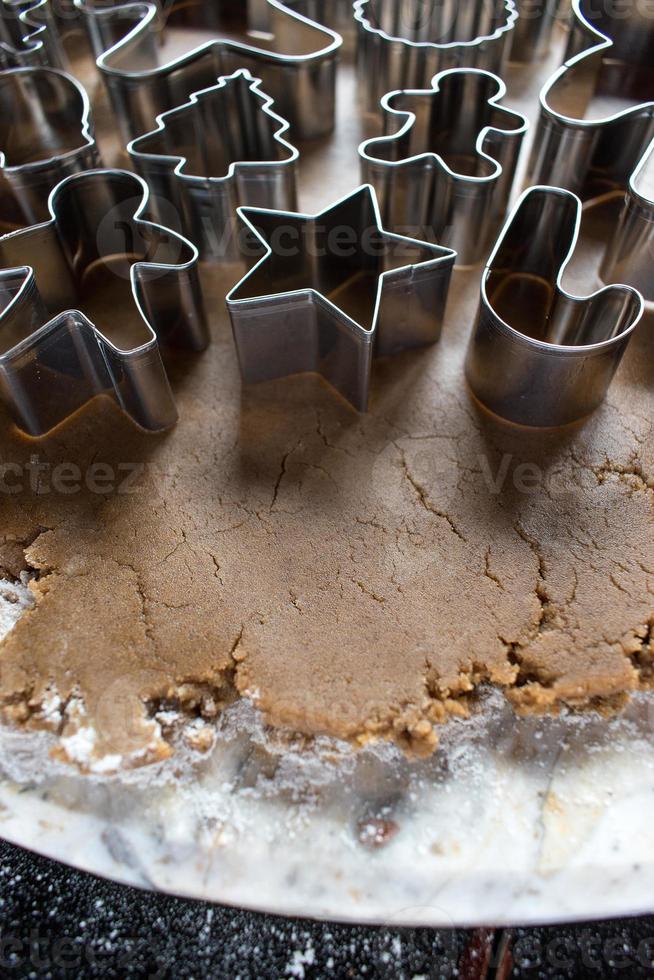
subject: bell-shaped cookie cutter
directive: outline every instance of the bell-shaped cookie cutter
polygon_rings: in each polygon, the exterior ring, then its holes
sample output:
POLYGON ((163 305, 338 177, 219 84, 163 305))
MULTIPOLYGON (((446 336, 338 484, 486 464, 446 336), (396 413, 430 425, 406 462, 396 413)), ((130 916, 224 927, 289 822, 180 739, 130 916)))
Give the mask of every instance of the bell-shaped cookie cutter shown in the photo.
POLYGON ((385 93, 402 89, 425 89, 437 73, 449 68, 470 67, 501 74, 518 14, 513 0, 480 0, 474 3, 444 3, 434 0, 355 0, 353 10, 358 26, 358 57, 367 110, 377 112, 379 102, 385 93))
POLYGON ((465 361, 466 378, 476 398, 496 415, 522 425, 538 427, 558 426, 582 419, 596 409, 603 400, 633 332, 642 315, 644 302, 637 290, 625 285, 607 286, 587 297, 578 297, 563 290, 562 279, 578 242, 582 205, 577 195, 560 188, 540 186, 527 189, 518 201, 490 257, 482 277, 480 306, 465 361))
POLYGON ((147 431, 163 430, 175 424, 177 414, 158 344, 195 350, 206 348, 208 338, 198 274, 198 249, 176 233, 140 218, 148 204, 148 187, 139 176, 122 170, 95 170, 69 176, 51 192, 49 221, 0 237, 0 320, 3 342, 0 352, 0 396, 20 429, 34 437, 47 433, 98 394, 109 395, 134 422, 147 431), (113 330, 128 327, 125 343, 110 340, 97 324, 97 310, 113 330), (134 329, 140 332, 141 341, 133 346, 134 329))
POLYGON ((135 168, 151 187, 153 212, 158 220, 170 226, 173 214, 178 215, 175 227, 198 245, 203 260, 232 261, 239 257, 237 206, 248 206, 290 211, 295 209, 297 200, 295 164, 299 156, 299 151, 283 138, 290 126, 272 110, 273 101, 260 90, 261 81, 242 68, 232 75, 219 79, 216 85, 192 95, 187 103, 158 117, 156 130, 132 141, 127 148, 135 168))
POLYGON ((154 2, 136 2, 102 7, 89 0, 74 0, 85 20, 97 57, 97 65, 107 85, 113 106, 126 134, 126 142, 150 130, 158 116, 187 100, 193 93, 215 84, 216 79, 245 67, 262 79, 264 90, 273 98, 280 113, 290 122, 294 137, 305 139, 323 136, 334 126, 336 66, 342 39, 334 32, 311 21, 284 5, 282 0, 259 0, 255 3, 245 3, 241 0, 217 0, 189 3, 184 0, 174 0, 160 8, 154 2), (169 55, 166 40, 170 26, 189 33, 189 49, 179 55, 181 33, 177 36, 174 48, 169 55))
POLYGON ((65 69, 67 61, 49 0, 0 0, 0 68, 25 67, 41 65, 65 69))
POLYGON ((86 91, 74 77, 60 70, 44 67, 26 67, 0 71, 0 223, 6 231, 47 220, 49 216, 48 200, 51 190, 66 177, 77 172, 98 167, 101 162, 94 135, 91 107, 86 91))
POLYGON ((382 99, 387 132, 395 118, 404 121, 402 127, 393 134, 364 141, 359 148, 362 179, 375 187, 382 217, 386 227, 418 237, 429 237, 457 250, 457 263, 463 266, 477 263, 487 252, 488 246, 505 214, 528 121, 525 117, 499 104, 506 92, 505 84, 493 73, 474 69, 449 69, 435 76, 429 89, 391 92, 382 99))
POLYGON ((540 115, 529 167, 532 182, 557 185, 578 193, 586 200, 597 198, 616 189, 624 190, 634 169, 654 136, 654 11, 647 17, 645 5, 599 5, 591 11, 590 0, 573 0, 573 19, 565 62, 549 79, 540 94, 540 115))
POLYGON ((382 226, 375 191, 366 184, 317 215, 310 215, 240 208, 239 215, 263 245, 265 254, 226 297, 243 378, 248 384, 303 372, 318 372, 358 410, 367 410, 373 352, 381 356, 433 343, 439 339, 455 253, 450 249, 387 232, 382 226))
POLYGON ((620 219, 601 266, 600 273, 603 282, 619 281, 627 283, 640 291, 648 302, 654 302, 654 143, 653 139, 630 179, 620 219))

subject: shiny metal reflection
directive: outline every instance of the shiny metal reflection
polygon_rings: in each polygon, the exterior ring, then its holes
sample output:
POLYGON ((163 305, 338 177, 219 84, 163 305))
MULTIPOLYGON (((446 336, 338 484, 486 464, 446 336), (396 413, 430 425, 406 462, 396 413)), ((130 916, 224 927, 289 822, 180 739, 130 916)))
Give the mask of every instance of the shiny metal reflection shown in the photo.
POLYGON ((438 72, 453 68, 470 67, 501 74, 518 16, 514 0, 480 0, 474 3, 462 3, 455 0, 355 0, 353 9, 358 28, 358 54, 361 82, 368 111, 376 112, 385 93, 402 89, 425 89, 438 72))
POLYGON ((67 65, 67 60, 58 30, 53 8, 50 0, 0 0, 0 68, 47 66, 64 69, 67 65))
POLYGON ((77 80, 65 72, 49 68, 37 67, 11 69, 0 72, 0 228, 5 231, 47 220, 49 194, 56 184, 71 174, 96 167, 101 163, 94 135, 90 103, 86 92, 77 80))
POLYGON ((237 206, 247 206, 292 211, 297 205, 296 168, 299 152, 284 137, 289 124, 273 111, 273 101, 260 89, 261 81, 244 69, 217 81, 216 85, 192 95, 186 104, 160 116, 157 129, 131 142, 127 148, 136 169, 152 189, 152 206, 157 220, 179 230, 197 244, 203 260, 232 262, 240 256, 237 206))
POLYGON ((318 215, 309 215, 240 208, 240 215, 258 239, 264 254, 240 283, 226 296, 243 378, 248 383, 274 379, 301 372, 318 372, 360 412, 367 408, 373 354, 386 355, 436 342, 440 334, 455 253, 450 249, 389 233, 382 226, 374 189, 366 184, 318 215))
POLYGON ((561 281, 577 244, 581 217, 581 202, 575 194, 559 188, 541 186, 531 188, 522 195, 502 232, 482 276, 480 307, 467 352, 465 373, 475 397, 497 415, 521 425, 545 427, 563 425, 584 418, 601 404, 644 308, 642 295, 627 285, 608 286, 584 298, 565 292, 561 281))
POLYGON ((629 284, 641 291, 648 302, 654 302, 654 139, 630 179, 620 219, 602 264, 600 274, 603 281, 609 282, 618 280, 629 284))
POLYGON ((195 350, 206 347, 208 336, 198 275, 198 249, 174 232, 140 218, 148 204, 148 188, 140 177, 121 170, 95 170, 69 176, 54 189, 49 200, 50 220, 0 238, 0 396, 21 429, 33 436, 42 436, 98 394, 109 395, 140 427, 153 432, 173 426, 177 415, 158 344, 195 350))
POLYGON ((428 90, 390 92, 382 101, 387 133, 397 119, 404 124, 396 133, 363 142, 359 148, 362 179, 375 187, 384 224, 395 231, 435 240, 455 249, 459 266, 475 264, 484 256, 505 214, 520 152, 528 124, 525 116, 499 105, 507 90, 500 78, 489 72, 471 69, 452 69, 434 77, 428 90))
POLYGON ((311 21, 287 7, 279 0, 260 0, 255 5, 238 0, 175 0, 160 8, 154 1, 105 6, 94 0, 75 0, 75 5, 84 20, 96 54, 98 68, 106 84, 127 142, 151 129, 159 115, 181 105, 194 93, 215 84, 217 78, 245 67, 263 80, 263 88, 275 101, 278 111, 291 123, 293 138, 305 139, 323 136, 334 126, 336 64, 342 40, 338 34, 311 21), (176 30, 172 41, 169 28, 176 30))
POLYGON ((573 16, 565 63, 547 82, 540 95, 541 109, 530 164, 531 182, 561 186, 589 199, 626 187, 632 173, 654 136, 654 8, 647 4, 621 4, 595 5, 589 0, 573 0, 573 16))

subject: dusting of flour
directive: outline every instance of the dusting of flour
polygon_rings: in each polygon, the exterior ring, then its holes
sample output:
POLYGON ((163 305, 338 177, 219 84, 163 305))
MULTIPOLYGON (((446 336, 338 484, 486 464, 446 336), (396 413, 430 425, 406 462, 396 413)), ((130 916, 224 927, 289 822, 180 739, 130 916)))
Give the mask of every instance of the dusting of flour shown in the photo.
POLYGON ((25 611, 34 605, 33 596, 28 586, 29 574, 24 572, 19 580, 15 582, 0 579, 0 641, 11 631, 25 611))

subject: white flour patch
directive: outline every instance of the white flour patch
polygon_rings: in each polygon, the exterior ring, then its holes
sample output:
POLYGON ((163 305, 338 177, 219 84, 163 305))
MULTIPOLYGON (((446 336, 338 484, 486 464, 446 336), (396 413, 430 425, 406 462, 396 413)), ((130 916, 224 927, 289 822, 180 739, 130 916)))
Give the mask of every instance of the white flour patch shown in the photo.
POLYGON ((29 573, 22 573, 20 581, 14 582, 0 579, 0 641, 4 638, 13 628, 25 611, 33 607, 34 603, 34 598, 28 586, 29 578, 29 573))
POLYGON ((96 740, 96 734, 93 728, 86 726, 82 726, 74 734, 66 737, 62 737, 61 744, 68 758, 72 761, 82 765, 88 765, 92 759, 96 740))

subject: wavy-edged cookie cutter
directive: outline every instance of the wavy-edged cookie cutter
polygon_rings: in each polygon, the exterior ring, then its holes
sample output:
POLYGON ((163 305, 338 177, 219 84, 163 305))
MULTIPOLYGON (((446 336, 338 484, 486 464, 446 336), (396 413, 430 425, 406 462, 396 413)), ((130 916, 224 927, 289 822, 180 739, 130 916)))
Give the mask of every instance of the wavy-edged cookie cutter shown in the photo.
POLYGON ((71 174, 99 166, 101 162, 94 135, 90 103, 86 92, 76 79, 61 70, 43 67, 26 67, 0 71, 0 227, 5 231, 44 221, 49 217, 48 198, 55 185, 71 174))
POLYGON ((387 132, 396 118, 405 121, 399 131, 383 137, 366 140, 359 147, 362 179, 374 186, 379 200, 382 219, 387 227, 419 237, 428 237, 456 249, 459 265, 472 265, 482 258, 505 213, 524 136, 529 123, 524 116, 499 104, 506 92, 506 86, 495 74, 475 69, 449 69, 435 76, 429 89, 391 92, 382 99, 387 132))
POLYGON ((530 64, 534 61, 544 57, 549 50, 554 26, 559 8, 559 0, 519 0, 519 16, 513 33, 508 57, 510 62, 520 64, 530 64))
POLYGON ((332 130, 334 123, 336 66, 342 39, 334 32, 311 21, 287 7, 279 0, 259 0, 255 3, 245 3, 241 0, 215 0, 208 2, 181 0, 165 3, 160 9, 154 2, 138 2, 100 7, 91 0, 75 0, 76 8, 83 14, 97 57, 97 65, 107 85, 115 111, 129 140, 151 129, 157 116, 182 104, 192 93, 215 84, 217 78, 244 67, 261 77, 265 91, 274 99, 280 113, 290 122, 294 137, 305 139, 323 136, 332 130), (180 29, 170 48, 168 28, 180 29), (188 34, 188 47, 180 54, 184 29, 188 34))
POLYGON ((127 148, 135 167, 153 191, 152 204, 156 218, 170 226, 177 214, 175 227, 197 244, 204 260, 231 261, 239 257, 237 206, 249 206, 288 211, 296 209, 296 165, 299 151, 283 138, 290 125, 272 110, 273 100, 260 90, 261 82, 244 69, 219 79, 216 85, 192 95, 187 104, 158 116, 158 129, 131 142, 127 148))
POLYGON ((247 384, 303 372, 318 372, 360 412, 367 409, 373 352, 380 356, 436 342, 439 338, 455 254, 451 249, 390 233, 383 228, 374 189, 366 184, 317 215, 310 215, 240 208, 239 215, 264 247, 265 254, 226 297, 243 378, 247 384))
POLYGON ((540 94, 540 116, 529 166, 532 182, 556 185, 576 192, 586 200, 626 187, 633 171, 654 136, 654 11, 650 17, 643 16, 638 5, 631 5, 623 10, 606 6, 591 15, 587 8, 589 0, 573 0, 573 19, 565 62, 546 83, 540 94))
POLYGON ((364 88, 369 112, 376 112, 384 93, 402 89, 425 89, 436 74, 446 69, 464 67, 477 68, 501 74, 511 37, 518 15, 514 0, 482 0, 478 2, 445 4, 435 0, 355 0, 353 10, 358 26, 358 58, 361 70, 361 84, 364 88))
POLYGON ((178 418, 158 344, 195 350, 206 348, 208 338, 198 274, 198 251, 186 238, 141 218, 148 205, 148 187, 139 176, 122 170, 95 170, 69 176, 51 192, 49 221, 0 237, 0 320, 3 342, 0 352, 0 396, 20 429, 34 437, 47 433, 98 394, 109 395, 136 424, 148 431, 167 430, 178 418), (112 341, 97 323, 102 320, 112 328, 112 341))
POLYGON ((561 283, 579 236, 582 206, 578 196, 561 188, 540 186, 528 189, 519 199, 492 253, 482 277, 480 307, 466 356, 465 373, 474 395, 496 415, 522 425, 540 427, 558 426, 582 419, 596 409, 603 400, 633 332, 642 315, 644 302, 637 290, 625 285, 609 285, 585 298, 565 292, 561 283))
POLYGON ((65 69, 67 61, 49 0, 0 0, 0 68, 25 67, 41 65, 65 69))
POLYGON ((618 281, 627 283, 640 291, 648 302, 654 302, 654 143, 653 139, 630 179, 620 219, 601 266, 600 275, 604 282, 618 281))

